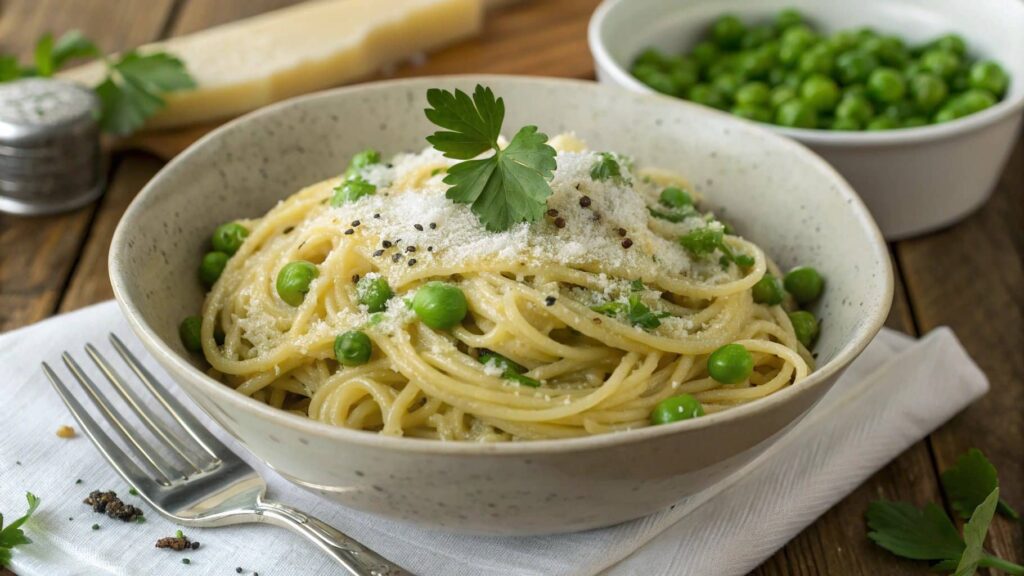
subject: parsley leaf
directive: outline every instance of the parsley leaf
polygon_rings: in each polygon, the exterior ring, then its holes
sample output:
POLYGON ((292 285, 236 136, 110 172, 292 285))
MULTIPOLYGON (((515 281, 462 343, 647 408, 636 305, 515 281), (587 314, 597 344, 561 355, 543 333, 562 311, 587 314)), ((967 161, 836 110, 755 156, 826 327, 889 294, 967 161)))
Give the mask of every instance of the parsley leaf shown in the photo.
POLYGON ((704 258, 711 255, 714 251, 724 245, 724 238, 722 230, 709 227, 706 227, 693 230, 679 238, 679 243, 696 258, 704 258))
POLYGON ((9 566, 11 558, 11 550, 16 546, 32 543, 20 528, 26 522, 39 506, 40 500, 33 493, 29 492, 25 494, 29 506, 27 511, 22 517, 17 519, 7 526, 3 527, 3 517, 0 513, 0 567, 9 566))
POLYGON ((4 82, 16 79, 21 77, 21 71, 16 58, 11 55, 0 54, 0 82, 4 82))
MULTIPOLYGON (((980 450, 972 448, 958 458, 953 467, 945 471, 941 476, 942 485, 950 499, 952 508, 963 518, 969 518, 975 510, 998 485, 997 471, 980 450)), ((1020 514, 1001 498, 996 506, 999 512, 1015 520, 1020 520, 1020 514)))
POLYGON ((478 361, 486 365, 491 364, 498 368, 503 370, 502 378, 514 381, 522 385, 533 387, 540 387, 541 383, 535 379, 525 376, 526 368, 511 360, 499 354, 489 351, 484 351, 478 355, 478 361))
POLYGON ((605 152, 598 153, 598 159, 591 168, 590 175, 593 180, 601 181, 611 179, 622 179, 621 168, 619 162, 614 154, 605 152))
POLYGON ((958 560, 965 549, 965 545, 952 522, 942 509, 933 503, 929 503, 923 509, 905 502, 877 501, 870 503, 866 514, 869 529, 868 537, 877 544, 896 555, 917 560, 958 560))
POLYGON ((80 31, 73 30, 66 33, 59 39, 55 41, 52 34, 47 33, 38 40, 35 48, 34 55, 35 68, 31 71, 35 76, 50 77, 66 63, 71 59, 99 56, 99 51, 95 44, 83 36, 80 31))
POLYGON ((735 254, 724 240, 725 230, 708 226, 696 229, 679 238, 679 243, 693 256, 701 259, 706 258, 718 250, 724 255, 718 260, 724 269, 730 261, 743 268, 748 268, 754 265, 755 260, 752 256, 745 254, 735 254))
POLYGON ((133 51, 127 53, 115 62, 109 63, 109 76, 95 89, 101 101, 101 126, 103 130, 120 135, 132 133, 142 127, 146 120, 166 104, 160 95, 167 92, 195 87, 195 82, 185 69, 184 64, 176 57, 161 52, 141 55, 133 51))
MULTIPOLYGON (((640 295, 635 293, 629 295, 627 303, 612 301, 590 307, 592 310, 610 317, 618 317, 624 314, 628 322, 634 326, 638 326, 647 331, 653 330, 661 325, 660 319, 672 315, 667 312, 654 312, 641 301, 640 295)), ((639 290, 644 290, 641 282, 639 290)), ((633 284, 633 290, 638 289, 633 284)))
POLYGON ((964 533, 965 549, 956 568, 954 576, 972 576, 976 571, 980 562, 986 555, 983 549, 984 540, 993 517, 999 497, 999 490, 997 486, 992 491, 973 512, 969 520, 964 526, 963 533, 964 533))
POLYGON ((495 97, 491 89, 477 85, 472 98, 460 90, 450 92, 439 89, 428 89, 427 100, 432 107, 424 110, 428 120, 446 130, 433 133, 427 140, 447 157, 463 161, 450 167, 443 182, 452 186, 445 195, 453 201, 469 205, 488 231, 506 230, 516 223, 536 221, 543 216, 547 198, 553 193, 548 183, 556 167, 555 150, 545 143, 549 139, 534 126, 526 126, 520 129, 505 149, 499 147, 498 142, 505 111, 503 100, 495 97), (482 159, 472 159, 492 148, 494 155, 482 159))

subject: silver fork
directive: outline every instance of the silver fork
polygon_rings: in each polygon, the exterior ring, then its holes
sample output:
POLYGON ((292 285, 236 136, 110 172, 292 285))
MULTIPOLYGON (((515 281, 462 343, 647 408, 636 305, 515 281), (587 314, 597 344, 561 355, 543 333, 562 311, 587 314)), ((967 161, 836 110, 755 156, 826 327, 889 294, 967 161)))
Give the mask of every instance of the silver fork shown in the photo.
POLYGON ((130 458, 101 428, 72 394, 48 364, 42 363, 42 369, 80 426, 111 465, 159 513, 178 524, 193 527, 215 527, 247 523, 267 523, 288 528, 310 540, 344 567, 350 576, 412 576, 410 573, 325 523, 296 509, 265 499, 266 484, 256 471, 217 439, 168 392, 113 333, 109 338, 117 352, 183 432, 175 434, 148 406, 91 344, 86 344, 85 351, 126 403, 167 452, 173 453, 173 462, 160 455, 115 408, 68 353, 63 353, 62 360, 102 415, 129 447, 135 459, 130 458), (149 470, 145 473, 139 463, 149 470))

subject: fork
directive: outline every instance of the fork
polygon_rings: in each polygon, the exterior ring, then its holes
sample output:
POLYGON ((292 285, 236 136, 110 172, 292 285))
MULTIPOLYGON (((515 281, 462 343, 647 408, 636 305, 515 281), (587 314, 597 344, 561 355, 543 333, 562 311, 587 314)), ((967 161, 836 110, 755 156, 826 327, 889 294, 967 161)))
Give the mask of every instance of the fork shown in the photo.
POLYGON ((248 523, 267 523, 291 529, 315 544, 345 568, 350 576, 408 576, 412 574, 320 520, 288 506, 265 499, 266 484, 256 471, 216 438, 170 394, 114 334, 109 334, 113 347, 184 434, 175 432, 149 408, 93 345, 87 344, 84 350, 166 453, 174 454, 170 461, 158 452, 119 412, 66 351, 62 355, 63 362, 110 425, 123 440, 135 458, 130 458, 91 417, 47 363, 42 363, 42 369, 80 426, 113 468, 160 514, 180 525, 205 528, 248 523), (145 473, 139 463, 149 470, 145 473))

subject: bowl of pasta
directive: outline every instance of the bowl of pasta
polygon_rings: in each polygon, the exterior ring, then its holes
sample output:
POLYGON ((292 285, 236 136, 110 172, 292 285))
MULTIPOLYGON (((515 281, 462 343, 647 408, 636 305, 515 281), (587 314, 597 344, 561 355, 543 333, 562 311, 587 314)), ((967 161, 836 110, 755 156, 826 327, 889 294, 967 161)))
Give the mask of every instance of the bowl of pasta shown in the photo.
POLYGON ((399 80, 344 88, 283 102, 233 121, 202 139, 167 165, 134 200, 116 230, 109 259, 113 290, 135 333, 186 394, 257 456, 292 481, 352 508, 445 530, 483 534, 541 534, 602 527, 645 515, 715 484, 756 457, 807 413, 882 326, 890 305, 893 282, 886 245, 861 200, 835 171, 807 149, 757 126, 702 107, 581 81, 497 76, 457 76, 399 80))

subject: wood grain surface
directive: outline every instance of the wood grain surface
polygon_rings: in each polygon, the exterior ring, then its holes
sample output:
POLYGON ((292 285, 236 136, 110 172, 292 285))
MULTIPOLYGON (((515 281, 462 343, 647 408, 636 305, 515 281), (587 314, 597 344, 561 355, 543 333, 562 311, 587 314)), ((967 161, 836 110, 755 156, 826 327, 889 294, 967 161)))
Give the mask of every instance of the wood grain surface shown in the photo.
MULTIPOLYGON (((867 502, 881 497, 922 502, 944 500, 937 475, 969 447, 981 447, 999 468, 1004 497, 1019 507, 1024 507, 1024 325, 1022 314, 1024 286, 1024 141, 1019 141, 991 201, 971 217, 943 231, 892 245, 898 288, 888 326, 917 335, 942 325, 950 325, 992 382, 990 394, 886 466, 754 571, 758 575, 879 575, 930 574, 925 563, 898 560, 867 541, 863 515, 867 502)), ((112 159, 109 190, 95 204, 65 215, 28 219, 0 214, 0 332, 25 325, 61 311, 67 311, 111 298, 105 261, 114 227, 133 196, 160 169, 164 160, 142 152, 118 151, 112 159)), ((108 52, 238 19, 292 3, 284 0, 0 0, 0 52, 16 52, 28 59, 35 39, 43 33, 80 28, 108 52)), ((421 66, 404 65, 381 77, 466 73, 501 73, 593 78, 592 63, 586 42, 586 22, 599 0, 532 0, 490 10, 483 35, 433 54, 421 66)), ((1024 561, 1024 535, 1020 525, 996 519, 987 546, 998 555, 1019 562, 1024 561)), ((210 127, 152 135, 131 144, 167 158, 210 127)))

